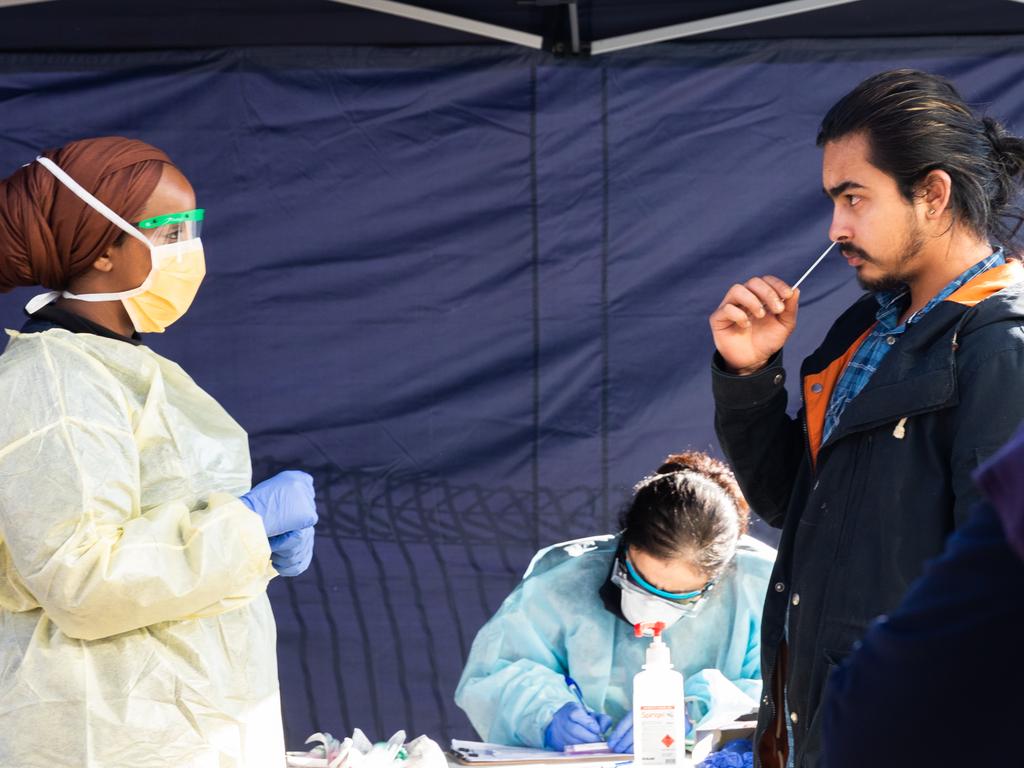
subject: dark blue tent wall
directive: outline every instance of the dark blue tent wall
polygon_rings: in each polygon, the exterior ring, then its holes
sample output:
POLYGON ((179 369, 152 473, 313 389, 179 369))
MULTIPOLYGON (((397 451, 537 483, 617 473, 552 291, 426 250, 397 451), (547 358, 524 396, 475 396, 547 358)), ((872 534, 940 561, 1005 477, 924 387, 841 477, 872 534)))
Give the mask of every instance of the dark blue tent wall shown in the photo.
MULTIPOLYGON (((315 729, 345 734, 358 725, 378 739, 400 728, 441 738, 472 735, 451 697, 470 642, 542 544, 610 530, 630 487, 669 452, 688 447, 714 450, 708 366, 712 348, 705 320, 731 282, 767 271, 794 280, 827 244, 830 205, 820 192, 820 156, 813 143, 818 120, 831 103, 866 75, 895 66, 917 66, 952 76, 969 98, 1020 127, 1024 119, 1024 45, 1016 38, 980 40, 734 43, 666 46, 574 63, 502 47, 451 49, 246 49, 157 53, 0 55, 0 176, 33 159, 37 150, 87 135, 137 135, 167 150, 193 181, 205 208, 209 277, 190 314, 150 345, 185 366, 250 432, 256 480, 287 467, 305 467, 316 475, 321 517, 314 566, 304 576, 270 585, 279 624, 279 660, 289 744, 295 747, 315 729)), ((793 366, 858 290, 842 260, 833 257, 810 278, 787 359, 793 366)), ((29 289, 0 297, 0 322, 16 329, 29 289)))

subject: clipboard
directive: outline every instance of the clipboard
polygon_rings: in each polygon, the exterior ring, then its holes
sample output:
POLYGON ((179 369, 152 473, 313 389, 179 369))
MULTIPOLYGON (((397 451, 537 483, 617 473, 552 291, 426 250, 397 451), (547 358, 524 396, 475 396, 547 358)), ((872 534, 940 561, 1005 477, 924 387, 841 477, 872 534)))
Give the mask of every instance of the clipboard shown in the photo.
POLYGON ((633 755, 607 752, 584 754, 575 754, 549 750, 452 739, 449 754, 459 765, 474 766, 495 766, 587 763, 611 766, 623 763, 632 763, 633 755))

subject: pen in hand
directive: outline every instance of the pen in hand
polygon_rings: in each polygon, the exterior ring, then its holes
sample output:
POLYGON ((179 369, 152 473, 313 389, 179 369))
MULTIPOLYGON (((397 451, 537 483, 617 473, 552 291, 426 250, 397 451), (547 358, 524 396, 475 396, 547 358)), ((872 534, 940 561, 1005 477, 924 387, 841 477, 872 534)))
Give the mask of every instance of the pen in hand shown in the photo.
POLYGON ((596 714, 586 703, 583 697, 582 692, 577 682, 567 674, 564 678, 567 686, 570 691, 577 699, 581 705, 591 717, 596 718, 596 714))
MULTIPOLYGON (((567 686, 570 691, 576 698, 582 707, 586 712, 594 721, 600 729, 602 716, 589 707, 586 703, 579 685, 571 676, 565 674, 564 678, 567 686)), ((608 729, 603 727, 599 735, 603 736, 608 729)), ((591 750, 599 744, 590 744, 586 746, 591 750)))

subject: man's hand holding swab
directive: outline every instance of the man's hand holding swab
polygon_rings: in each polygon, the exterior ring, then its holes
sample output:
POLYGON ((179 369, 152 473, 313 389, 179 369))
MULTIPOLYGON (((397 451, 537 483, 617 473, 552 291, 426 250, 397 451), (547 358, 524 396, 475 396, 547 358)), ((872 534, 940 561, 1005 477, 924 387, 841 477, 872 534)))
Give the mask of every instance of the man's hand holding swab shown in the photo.
POLYGON ((782 348, 796 326, 799 298, 798 287, 834 247, 834 241, 818 258, 793 286, 772 275, 751 278, 744 283, 732 285, 722 302, 708 319, 716 347, 726 366, 733 372, 743 375, 751 374, 763 368, 782 348))
POLYGON ((747 375, 763 368, 782 347, 796 326, 799 292, 792 290, 784 281, 774 276, 767 275, 749 279, 745 283, 733 285, 726 294, 721 304, 710 316, 709 321, 716 347, 727 367, 736 373, 747 375))

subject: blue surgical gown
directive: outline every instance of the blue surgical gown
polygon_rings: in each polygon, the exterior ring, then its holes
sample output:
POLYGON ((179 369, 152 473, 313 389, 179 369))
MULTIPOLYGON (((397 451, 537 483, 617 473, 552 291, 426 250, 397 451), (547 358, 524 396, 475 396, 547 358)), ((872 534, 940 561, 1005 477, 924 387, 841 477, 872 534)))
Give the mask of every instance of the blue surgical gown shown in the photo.
MULTIPOLYGON (((606 608, 599 592, 609 577, 619 539, 608 535, 602 540, 552 549, 536 559, 525 577, 476 636, 455 696, 482 739, 493 743, 543 747, 544 732, 556 710, 575 699, 563 680, 566 673, 578 682, 588 706, 619 721, 632 708, 632 677, 642 669, 649 640, 634 637, 632 625, 606 608)), ((698 616, 680 620, 664 632, 674 666, 683 673, 689 713, 696 720, 710 721, 716 711, 746 700, 755 708, 760 696, 760 615, 776 551, 749 537, 743 536, 734 559, 711 592, 698 616)))

